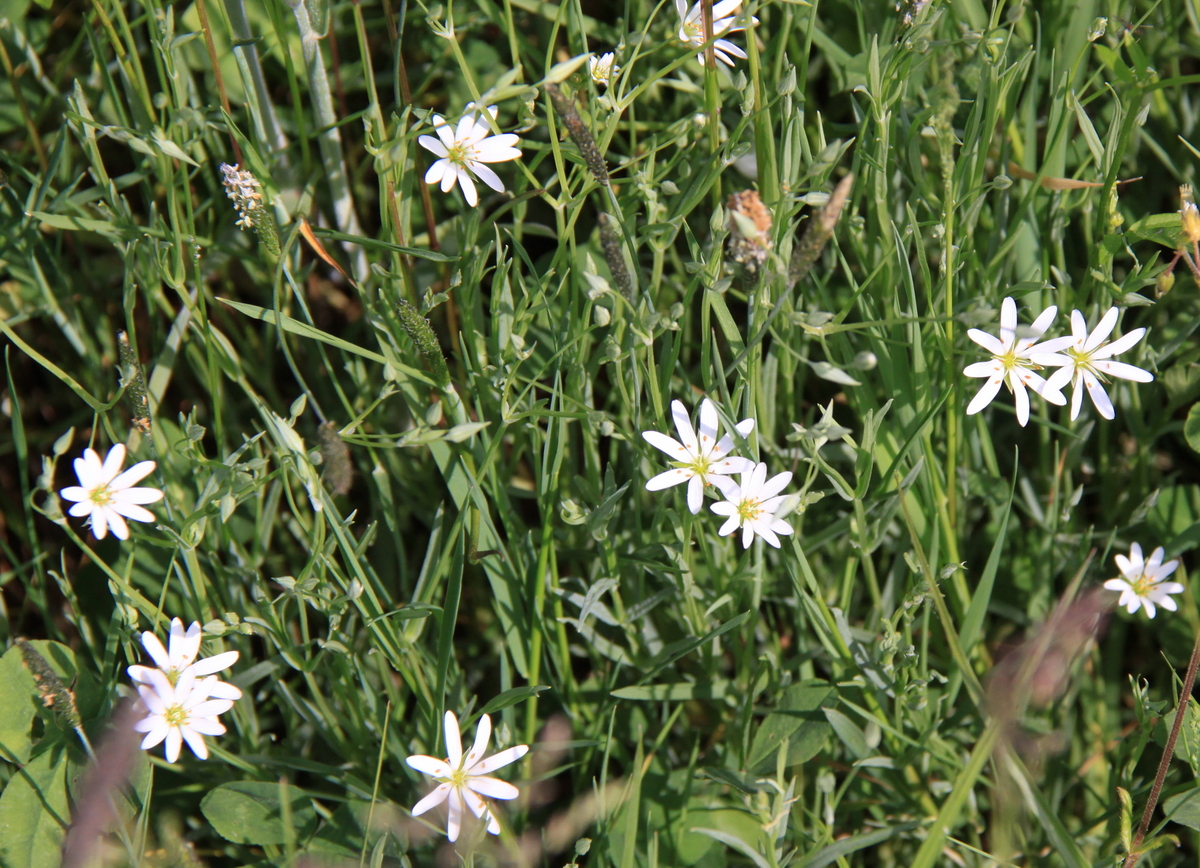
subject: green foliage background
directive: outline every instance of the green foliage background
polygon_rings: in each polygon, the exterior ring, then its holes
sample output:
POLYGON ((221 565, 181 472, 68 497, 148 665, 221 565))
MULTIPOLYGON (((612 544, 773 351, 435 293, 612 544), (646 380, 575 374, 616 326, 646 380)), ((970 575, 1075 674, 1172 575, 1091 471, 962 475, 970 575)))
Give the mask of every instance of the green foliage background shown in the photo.
MULTIPOLYGON (((1057 603, 1116 574, 1111 557, 1134 542, 1189 560, 1200 536, 1200 488, 1188 414, 1200 391, 1197 287, 1181 263, 1168 293, 1180 183, 1196 181, 1200 24, 1194 3, 935 1, 906 25, 890 2, 747 2, 759 24, 730 38, 750 54, 735 70, 707 70, 679 43, 671 4, 554 2, 166 4, 0 3, 1 324, 6 362, 0 539, 0 865, 57 865, 64 829, 81 803, 82 739, 40 701, 13 640, 32 638, 75 692, 84 730, 101 743, 141 652, 138 636, 177 617, 205 624, 206 651, 239 650, 232 681, 245 690, 208 762, 137 754, 107 864, 432 864, 439 819, 406 814, 428 785, 403 759, 442 752, 441 713, 493 713, 500 743, 539 746, 508 774, 525 796, 501 807, 505 833, 487 841, 469 827, 459 853, 476 864, 701 865, 1110 865, 1124 855, 1120 787, 1144 806, 1198 616, 1192 592, 1154 622, 1118 614, 1097 646, 1071 645, 1071 617, 1039 631, 1057 603), (1002 298, 1015 297, 1026 322, 1051 303, 1095 321, 1112 304, 1123 308, 1120 330, 1150 329, 1126 359, 1156 373, 1154 384, 1114 384, 1115 422, 1035 403, 1030 426, 1017 427, 1006 392, 978 417, 963 412, 979 383, 960 374, 982 355, 965 330, 994 331, 1002 298), (705 393, 729 421, 757 420, 744 452, 795 475, 794 533, 779 551, 718 536, 715 515, 690 516, 679 489, 652 495, 643 485, 664 463, 638 432, 667 429, 672 398, 693 409, 705 393), (73 482, 69 458, 116 442, 157 463, 158 519, 122 545, 66 520, 55 490, 73 482), (522 161, 496 165, 509 190, 475 207, 422 185, 431 111, 456 120, 470 101, 499 105, 498 131, 521 133, 522 161), (757 278, 726 262, 727 194, 754 187, 771 213, 773 253, 757 278), (223 161, 254 171, 278 225, 280 252, 238 228, 216 166, 223 161), (825 253, 793 288, 787 266, 834 185, 852 172, 851 195, 825 253), (545 78, 557 79, 606 159, 612 187, 599 185, 550 103, 545 78), (402 301, 429 316, 452 378, 446 387, 401 322, 402 301), (118 359, 120 330, 139 359, 153 418, 148 437, 130 424, 136 370, 118 359), (569 59, 615 49, 621 71, 606 93, 569 59), (1036 638, 1009 660, 1034 660, 1007 682, 992 667, 1027 634, 1036 638), (818 437, 827 407, 845 438, 818 437), (318 256, 301 220, 347 278, 318 256), (618 240, 604 249, 602 212, 618 240)), ((1182 849, 1158 847, 1143 859, 1163 866, 1195 859, 1197 730, 1187 723, 1164 794, 1182 849)))

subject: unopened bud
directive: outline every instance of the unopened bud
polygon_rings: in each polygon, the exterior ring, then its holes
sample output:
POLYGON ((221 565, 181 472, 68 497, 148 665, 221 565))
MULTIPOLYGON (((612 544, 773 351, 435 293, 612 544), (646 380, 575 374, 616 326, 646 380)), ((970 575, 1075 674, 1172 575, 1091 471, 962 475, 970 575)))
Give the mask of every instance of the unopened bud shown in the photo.
POLYGON ((1200 213, 1194 200, 1191 185, 1183 185, 1180 187, 1181 207, 1180 211, 1183 234, 1189 245, 1196 245, 1200 240, 1200 213))

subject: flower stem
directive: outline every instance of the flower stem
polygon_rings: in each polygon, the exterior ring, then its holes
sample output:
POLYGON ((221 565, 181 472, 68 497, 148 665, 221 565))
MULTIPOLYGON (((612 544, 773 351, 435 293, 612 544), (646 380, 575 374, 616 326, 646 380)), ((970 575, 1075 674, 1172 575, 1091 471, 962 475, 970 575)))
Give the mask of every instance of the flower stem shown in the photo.
POLYGON ((1159 764, 1151 791, 1130 850, 1124 861, 1122 868, 1133 868, 1141 857, 1140 849, 1162 789, 1170 760, 1174 753, 1175 746, 1184 717, 1189 706, 1197 669, 1200 664, 1200 634, 1198 632, 1188 666, 1172 726, 1159 764))

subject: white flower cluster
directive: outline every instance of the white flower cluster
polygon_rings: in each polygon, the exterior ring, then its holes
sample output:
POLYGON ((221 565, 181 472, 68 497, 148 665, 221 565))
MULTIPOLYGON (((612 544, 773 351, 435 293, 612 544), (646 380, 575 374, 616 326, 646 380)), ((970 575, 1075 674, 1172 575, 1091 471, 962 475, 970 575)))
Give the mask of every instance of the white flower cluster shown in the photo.
POLYGON ((232 201, 239 217, 235 224, 243 229, 252 228, 263 208, 262 197, 259 191, 261 184, 249 170, 240 170, 237 164, 232 165, 221 163, 219 168, 223 174, 223 181, 227 195, 232 201))
MULTIPOLYGON (((656 431, 643 431, 643 439, 672 458, 673 468, 655 476, 646 483, 646 490, 656 491, 684 483, 688 484, 687 501, 691 514, 699 514, 702 505, 705 487, 711 485, 718 489, 725 499, 711 505, 712 512, 727 518, 718 533, 723 536, 731 534, 741 526, 743 547, 748 548, 756 534, 777 549, 781 546, 778 535, 790 535, 793 531, 789 524, 775 516, 786 498, 779 493, 791 482, 792 472, 785 472, 767 479, 767 465, 729 454, 736 447, 731 434, 718 438, 718 413, 712 401, 707 398, 701 403, 698 432, 693 426, 684 405, 678 400, 671 402, 672 415, 679 440, 656 431), (740 484, 727 477, 736 473, 741 475, 740 484)), ((745 439, 756 425, 753 419, 746 419, 733 427, 745 439)))
POLYGON ((150 631, 142 633, 142 644, 158 668, 135 665, 128 667, 127 672, 135 683, 142 705, 149 714, 133 726, 136 731, 146 733, 141 745, 144 750, 164 742, 167 761, 174 763, 178 759, 182 745, 185 741, 198 758, 206 759, 209 753, 203 737, 225 734, 226 728, 218 720, 219 715, 229 710, 242 693, 239 688, 218 679, 214 673, 227 669, 238 659, 238 651, 229 651, 196 661, 202 640, 199 622, 193 622, 185 633, 181 619, 175 618, 171 623, 168 648, 150 631))
POLYGON ((1145 328, 1136 329, 1113 341, 1107 340, 1117 324, 1118 310, 1114 306, 1106 312, 1094 330, 1089 334, 1084 316, 1076 309, 1071 316, 1072 336, 1041 340, 1056 316, 1057 306, 1046 308, 1027 329, 1018 330, 1016 305, 1012 298, 1004 298, 1001 309, 999 337, 995 337, 977 329, 969 329, 968 336, 992 355, 991 360, 969 364, 964 370, 965 376, 988 378, 966 409, 968 415, 978 413, 992 401, 1003 383, 1013 392, 1018 422, 1024 427, 1028 422, 1030 405, 1027 388, 1053 404, 1063 405, 1067 402, 1061 390, 1069 384, 1073 386, 1071 420, 1077 419, 1085 389, 1100 415, 1110 420, 1115 417, 1114 407, 1103 386, 1107 376, 1145 383, 1154 379, 1151 373, 1135 366, 1110 360, 1115 356, 1133 347, 1147 333, 1145 328), (1046 367, 1059 368, 1046 379, 1036 372, 1046 367))

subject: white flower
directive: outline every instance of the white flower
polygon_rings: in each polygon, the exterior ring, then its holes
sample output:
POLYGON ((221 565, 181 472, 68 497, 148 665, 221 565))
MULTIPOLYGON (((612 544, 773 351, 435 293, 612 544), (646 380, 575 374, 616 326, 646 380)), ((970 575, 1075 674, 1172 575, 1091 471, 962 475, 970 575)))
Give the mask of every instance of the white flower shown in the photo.
MULTIPOLYGON (((469 205, 474 206, 478 203, 476 188, 468 170, 496 192, 505 192, 505 188, 499 177, 485 164, 512 160, 521 157, 521 152, 516 146, 520 138, 514 134, 491 135, 487 121, 480 117, 478 110, 468 106, 468 110, 453 130, 442 116, 434 114, 432 122, 437 137, 422 135, 418 140, 421 145, 439 157, 430 167, 425 176, 426 184, 440 183, 442 192, 449 192, 458 181, 469 205)), ((493 119, 499 114, 496 105, 487 108, 493 119)))
POLYGON ((793 531, 789 524, 774 516, 786 498, 778 494, 791 482, 792 472, 783 472, 767 480, 767 468, 765 463, 759 463, 741 474, 741 486, 731 480, 722 480, 719 485, 727 501, 712 504, 711 508, 714 513, 728 518, 719 531, 720 536, 729 535, 741 526, 743 548, 749 548, 755 534, 760 536, 775 548, 781 548, 777 534, 790 535, 793 531))
POLYGON ((1118 320, 1118 309, 1113 307, 1108 310, 1092 333, 1088 334, 1086 321, 1078 310, 1072 312, 1071 320, 1073 337, 1065 352, 1035 356, 1035 361, 1043 365, 1062 366, 1047 378, 1046 389, 1061 390, 1069 383, 1073 384, 1071 419, 1075 421, 1081 408, 1083 392, 1085 387, 1100 415, 1109 421, 1115 417, 1113 405, 1102 385, 1105 375, 1137 382, 1151 382, 1154 378, 1151 373, 1133 365, 1107 360, 1129 349, 1145 335, 1146 329, 1138 328, 1114 341, 1106 342, 1118 320))
POLYGON ((1154 619, 1157 605, 1171 611, 1177 610, 1177 603, 1169 595, 1184 592, 1184 586, 1177 582, 1163 582, 1181 565, 1177 559, 1162 563, 1164 548, 1159 546, 1151 554, 1149 560, 1144 561, 1140 545, 1134 542, 1128 558, 1121 554, 1114 556, 1123 578, 1110 579, 1103 584, 1106 589, 1120 592, 1118 606, 1124 606, 1131 615, 1143 606, 1148 616, 1154 619))
POLYGON ((151 748, 166 740, 165 754, 168 761, 173 763, 178 759, 182 743, 186 741, 193 752, 199 759, 208 759, 208 750, 203 737, 225 734, 226 729, 217 718, 233 706, 232 699, 210 699, 213 683, 218 680, 213 675, 198 680, 193 670, 189 667, 181 672, 173 685, 161 671, 154 669, 146 671, 147 683, 138 683, 137 688, 142 703, 149 712, 148 716, 134 725, 135 731, 147 733, 141 744, 142 750, 151 748))
POLYGON ((157 502, 163 497, 163 492, 154 488, 132 486, 153 471, 156 466, 154 461, 139 462, 125 472, 120 472, 125 458, 125 445, 117 444, 111 448, 103 462, 96 451, 90 448, 85 450, 83 457, 74 460, 74 467, 80 484, 62 489, 59 494, 63 499, 76 502, 68 512, 73 517, 90 516, 90 524, 97 539, 103 539, 111 528, 113 535, 122 540, 130 538, 126 518, 147 523, 155 520, 154 514, 139 505, 157 502))
POLYGON ((1046 380, 1034 371, 1040 365, 1034 358, 1035 354, 1054 353, 1072 344, 1072 338, 1062 337, 1036 343, 1053 321, 1058 308, 1052 306, 1043 311, 1028 328, 1026 336, 1018 337, 1016 305, 1012 298, 1005 298, 1001 306, 1000 333, 998 338, 976 329, 969 329, 968 336, 993 355, 991 360, 968 365, 963 371, 966 376, 988 378, 966 409, 967 416, 978 413, 988 405, 998 392, 1003 382, 1014 394, 1017 419, 1020 425, 1026 426, 1029 416, 1029 402, 1026 386, 1051 403, 1062 405, 1067 402, 1060 390, 1050 388, 1046 380))
POLYGON ((608 52, 598 57, 590 57, 589 62, 589 71, 592 79, 597 86, 608 87, 611 79, 620 72, 620 67, 614 63, 614 52, 608 52))
POLYGON ((453 712, 446 711, 444 721, 447 760, 421 755, 408 756, 407 763, 411 767, 438 780, 438 786, 411 809, 412 816, 418 816, 448 800, 447 838, 451 842, 456 841, 460 832, 464 802, 476 817, 485 820, 488 832, 499 835, 500 825, 483 798, 514 799, 520 794, 516 786, 485 775, 523 757, 529 751, 526 745, 511 747, 484 759, 491 733, 490 717, 485 714, 480 718, 474 743, 470 751, 463 755, 458 720, 453 712))
MULTIPOLYGON (((641 434, 646 441, 672 458, 675 468, 656 475, 646 483, 646 490, 656 491, 688 481, 687 501, 691 514, 698 514, 702 506, 704 485, 714 484, 715 475, 743 472, 753 469, 754 463, 746 458, 726 457, 734 447, 733 437, 729 433, 717 441, 718 415, 714 403, 707 398, 701 403, 699 421, 699 440, 683 404, 675 399, 670 407, 680 441, 656 431, 646 431, 641 434)), ((744 437, 748 437, 755 425, 754 419, 745 419, 734 427, 744 437)))
MULTIPOLYGON (((171 621, 169 644, 166 649, 154 633, 147 631, 142 633, 142 644, 159 669, 136 665, 129 666, 127 671, 133 682, 153 687, 156 682, 151 673, 161 673, 171 685, 176 684, 183 672, 190 671, 193 677, 201 678, 226 669, 238 660, 239 652, 230 650, 196 662, 202 639, 200 623, 194 621, 185 633, 181 620, 177 617, 171 621)), ((239 699, 242 694, 239 688, 213 678, 203 678, 210 697, 231 700, 239 699)))
MULTIPOLYGON (((675 0, 675 5, 681 21, 677 37, 692 48, 699 48, 705 44, 701 0, 697 1, 689 10, 685 0, 675 0)), ((741 8, 742 0, 721 0, 712 6, 713 25, 712 31, 715 38, 746 29, 740 24, 735 25, 738 17, 734 14, 741 8)), ((734 65, 728 55, 743 59, 747 57, 746 53, 736 45, 724 39, 716 38, 713 44, 715 57, 730 67, 734 65)), ((704 55, 701 51, 696 57, 704 64, 704 55)), ((751 17, 750 24, 757 24, 759 19, 751 17)))

